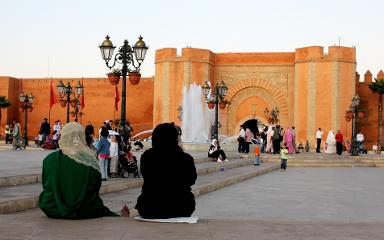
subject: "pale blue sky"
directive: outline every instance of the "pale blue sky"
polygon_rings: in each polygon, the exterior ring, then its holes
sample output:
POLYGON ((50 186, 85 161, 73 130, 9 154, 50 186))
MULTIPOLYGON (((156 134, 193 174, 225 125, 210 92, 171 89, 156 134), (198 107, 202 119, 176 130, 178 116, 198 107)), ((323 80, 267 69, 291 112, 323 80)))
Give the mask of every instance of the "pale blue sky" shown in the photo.
POLYGON ((156 49, 167 47, 181 48, 188 46, 209 49, 215 52, 293 52, 296 48, 316 45, 327 46, 337 44, 340 36, 342 46, 356 46, 357 50, 358 71, 363 75, 368 68, 375 75, 384 65, 384 31, 383 27, 384 17, 384 1, 376 0, 328 0, 316 1, 304 0, 276 1, 242 0, 233 1, 221 0, 163 0, 159 1, 89 0, 1 0, 0 5, 0 26, 1 30, 0 45, 0 75, 8 75, 18 77, 104 77, 107 70, 101 57, 98 47, 107 33, 115 45, 120 46, 126 37, 132 45, 141 33, 150 48, 142 68, 143 77, 154 75, 154 55, 156 49))

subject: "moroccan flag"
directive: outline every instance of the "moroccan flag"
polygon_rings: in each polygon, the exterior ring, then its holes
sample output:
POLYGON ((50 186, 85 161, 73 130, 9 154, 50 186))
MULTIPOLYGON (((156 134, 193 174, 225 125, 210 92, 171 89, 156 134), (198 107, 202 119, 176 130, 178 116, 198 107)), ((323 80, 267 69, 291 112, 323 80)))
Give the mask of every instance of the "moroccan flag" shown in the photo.
POLYGON ((50 109, 55 103, 56 105, 57 101, 56 97, 54 93, 53 86, 53 82, 51 79, 50 92, 50 109))
MULTIPOLYGON (((80 104, 82 110, 85 106, 84 92, 84 88, 83 87, 82 93, 80 97, 80 104)), ((81 84, 83 86, 84 86, 83 83, 83 78, 81 84)))
POLYGON ((118 110, 118 104, 120 100, 118 89, 117 84, 115 87, 115 108, 117 112, 118 110))

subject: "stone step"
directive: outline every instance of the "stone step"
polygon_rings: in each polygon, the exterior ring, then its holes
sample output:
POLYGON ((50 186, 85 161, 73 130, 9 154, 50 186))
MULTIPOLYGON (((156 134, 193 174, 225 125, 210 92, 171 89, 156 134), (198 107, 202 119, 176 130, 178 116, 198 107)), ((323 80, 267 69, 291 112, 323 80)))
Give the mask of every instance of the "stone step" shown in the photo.
MULTIPOLYGON (((32 172, 29 174, 23 174, 11 176, 8 176, 0 177, 0 187, 13 186, 29 184, 33 184, 40 183, 41 181, 41 170, 36 168, 32 169, 28 172, 32 172)), ((195 164, 198 165, 198 164, 212 161, 212 159, 207 157, 203 158, 199 158, 194 160, 195 164)), ((233 153, 229 153, 228 159, 231 160, 236 158, 240 155, 239 154, 233 153)))
MULTIPOLYGON (((0 187, 0 213, 6 213, 15 212, 37 207, 39 194, 42 190, 42 186, 39 182, 34 184, 12 186, 0 187)), ((237 159, 232 159, 227 163, 205 162, 196 164, 197 174, 200 175, 208 174, 221 171, 221 167, 227 169, 231 169, 245 166, 253 164, 251 160, 239 158, 237 159)), ((141 187, 142 183, 142 179, 133 179, 110 179, 109 181, 103 182, 100 190, 100 194, 103 194, 141 187)))
MULTIPOLYGON (((192 191, 195 197, 226 187, 230 185, 238 183, 254 177, 268 173, 279 169, 279 164, 263 164, 260 166, 248 166, 231 169, 226 169, 222 171, 199 176, 195 184, 192 188, 192 191)), ((131 212, 131 216, 136 216, 137 212, 135 208, 137 198, 140 194, 141 188, 135 188, 103 195, 101 195, 105 205, 109 207, 113 212, 119 213, 123 205, 127 205, 129 207, 131 212)))

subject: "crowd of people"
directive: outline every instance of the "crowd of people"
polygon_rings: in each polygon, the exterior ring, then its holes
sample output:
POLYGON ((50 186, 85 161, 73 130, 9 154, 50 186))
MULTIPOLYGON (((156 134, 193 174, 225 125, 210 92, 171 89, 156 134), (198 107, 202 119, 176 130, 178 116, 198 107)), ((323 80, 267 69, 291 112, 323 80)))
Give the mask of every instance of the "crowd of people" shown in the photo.
MULTIPOLYGON (((310 152, 311 147, 308 140, 305 141, 305 145, 301 140, 297 146, 295 126, 289 127, 285 130, 280 125, 271 126, 267 126, 259 133, 253 134, 248 127, 241 125, 238 137, 238 152, 242 154, 249 154, 249 144, 255 144, 260 145, 260 152, 270 154, 280 154, 280 149, 285 145, 289 154, 304 152, 310 152)), ((346 140, 345 142, 343 135, 339 129, 336 134, 330 129, 322 149, 321 146, 323 136, 323 132, 320 127, 315 133, 316 143, 316 152, 318 153, 322 152, 330 154, 336 154, 341 155, 344 151, 350 154, 351 148, 351 140, 346 140)), ((359 154, 367 153, 364 143, 364 136, 362 132, 359 132, 356 136, 359 154)))

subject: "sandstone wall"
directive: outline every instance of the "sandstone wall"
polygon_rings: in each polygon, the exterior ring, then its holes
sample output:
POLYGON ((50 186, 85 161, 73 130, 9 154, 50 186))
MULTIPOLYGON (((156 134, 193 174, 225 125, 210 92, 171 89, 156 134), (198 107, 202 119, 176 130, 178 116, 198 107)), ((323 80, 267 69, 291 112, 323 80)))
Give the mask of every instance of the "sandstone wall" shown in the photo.
MULTIPOLYGON (((1 84, 0 91, 0 95, 3 95, 4 89, 9 88, 8 97, 13 104, 12 108, 8 109, 7 114, 3 114, 2 127, 7 120, 11 121, 15 118, 19 120, 24 130, 24 112, 18 111, 18 96, 21 91, 25 93, 31 93, 35 97, 33 105, 34 108, 32 112, 28 112, 28 133, 29 137, 35 136, 38 132, 41 122, 44 117, 49 118, 49 97, 51 80, 53 81, 53 85, 57 100, 60 99, 56 89, 59 80, 63 80, 65 85, 69 80, 72 86, 76 85, 78 81, 82 81, 84 85, 84 94, 85 106, 82 112, 85 114, 78 118, 78 122, 85 125, 90 121, 97 127, 101 126, 103 122, 108 119, 120 119, 121 109, 120 109, 121 99, 117 111, 114 110, 115 89, 106 78, 72 78, 68 79, 58 78, 51 79, 45 78, 16 79, 10 78, 0 78, 1 84)), ((126 118, 131 124, 134 130, 134 134, 144 130, 152 129, 153 91, 153 78, 142 78, 138 85, 131 85, 127 80, 127 97, 126 118)), ((59 119, 64 123, 66 122, 66 108, 61 107, 59 103, 52 106, 50 117, 51 123, 59 119)), ((120 100, 122 89, 120 80, 119 87, 120 100)), ((75 120, 70 115, 70 121, 75 120)))

